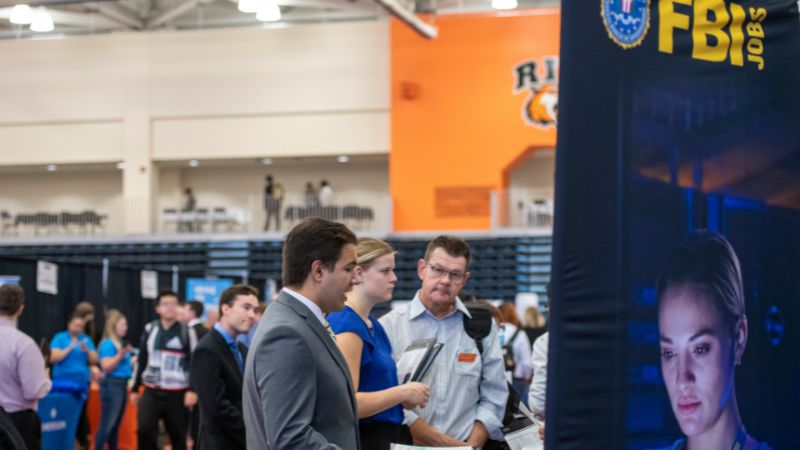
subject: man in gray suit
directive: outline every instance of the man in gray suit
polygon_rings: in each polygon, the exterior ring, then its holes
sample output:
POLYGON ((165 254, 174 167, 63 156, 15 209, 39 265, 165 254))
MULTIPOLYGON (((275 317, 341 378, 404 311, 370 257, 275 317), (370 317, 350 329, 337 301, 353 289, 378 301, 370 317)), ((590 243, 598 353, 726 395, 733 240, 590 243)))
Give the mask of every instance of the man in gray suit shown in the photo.
POLYGON ((245 366, 243 401, 248 450, 359 450, 360 446, 356 402, 347 364, 335 343, 335 337, 325 318, 326 313, 343 309, 346 292, 352 288, 356 254, 356 237, 345 225, 311 217, 301 222, 287 235, 283 249, 283 289, 276 300, 270 305, 258 327, 245 366))

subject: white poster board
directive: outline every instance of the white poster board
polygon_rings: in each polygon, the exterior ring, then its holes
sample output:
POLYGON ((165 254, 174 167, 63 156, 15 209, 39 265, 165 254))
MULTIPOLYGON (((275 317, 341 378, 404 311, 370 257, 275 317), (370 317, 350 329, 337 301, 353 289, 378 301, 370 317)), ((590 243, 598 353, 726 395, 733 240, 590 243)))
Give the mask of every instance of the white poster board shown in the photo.
POLYGON ((157 298, 158 292, 158 275, 156 271, 143 270, 141 273, 141 291, 143 299, 153 299, 157 298))
POLYGON ((48 294, 57 295, 58 291, 58 265, 41 260, 37 262, 37 272, 36 283, 37 291, 48 294))

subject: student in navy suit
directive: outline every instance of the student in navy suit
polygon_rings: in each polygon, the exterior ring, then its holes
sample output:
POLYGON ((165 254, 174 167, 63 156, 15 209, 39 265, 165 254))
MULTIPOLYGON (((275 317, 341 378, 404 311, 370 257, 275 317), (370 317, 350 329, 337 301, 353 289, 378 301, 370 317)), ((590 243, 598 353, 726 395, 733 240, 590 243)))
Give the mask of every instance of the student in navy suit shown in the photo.
POLYGON ((237 337, 247 333, 255 322, 255 310, 258 306, 257 291, 254 287, 240 284, 229 287, 221 294, 219 307, 220 319, 198 344, 193 354, 191 370, 191 384, 196 390, 199 398, 200 418, 197 447, 201 450, 211 450, 246 449, 246 438, 242 407, 242 386, 244 366, 247 350, 243 343, 237 342, 237 337))

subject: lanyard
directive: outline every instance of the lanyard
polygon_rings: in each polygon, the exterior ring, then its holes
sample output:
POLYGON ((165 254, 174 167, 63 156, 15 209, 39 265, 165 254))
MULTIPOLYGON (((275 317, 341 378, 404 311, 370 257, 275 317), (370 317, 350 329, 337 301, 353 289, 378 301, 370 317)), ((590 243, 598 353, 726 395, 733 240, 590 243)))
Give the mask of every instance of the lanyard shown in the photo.
POLYGON ((743 450, 745 445, 747 434, 744 426, 742 425, 739 430, 735 441, 730 450, 743 450))
MULTIPOLYGON (((743 450, 746 442, 747 435, 745 427, 741 425, 737 434, 736 439, 733 444, 730 450, 743 450)), ((686 440, 681 440, 683 441, 677 444, 675 448, 680 449, 686 449, 687 444, 686 440)))

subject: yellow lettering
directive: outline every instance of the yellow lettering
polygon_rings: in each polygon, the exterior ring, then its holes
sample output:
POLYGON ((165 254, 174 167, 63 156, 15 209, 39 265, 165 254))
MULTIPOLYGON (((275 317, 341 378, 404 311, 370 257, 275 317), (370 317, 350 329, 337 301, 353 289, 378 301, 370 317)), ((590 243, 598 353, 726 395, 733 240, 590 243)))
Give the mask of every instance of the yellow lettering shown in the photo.
POLYGON ((747 50, 749 54, 756 55, 762 55, 764 48, 763 40, 755 38, 750 38, 747 43, 747 50))
POLYGON ((748 36, 753 37, 760 38, 764 38, 764 33, 762 25, 759 23, 748 23, 746 28, 747 30, 748 36))
POLYGON ((748 60, 749 62, 753 62, 757 64, 759 70, 763 70, 764 66, 764 61, 763 57, 755 55, 749 54, 748 56, 748 60))
POLYGON ((692 58, 714 62, 724 61, 727 57, 730 44, 730 37, 724 30, 730 21, 730 16, 727 11, 724 0, 696 0, 694 4, 693 47, 692 58), (708 37, 714 37, 716 42, 711 44, 708 37), (709 17, 709 12, 713 13, 713 21, 709 17))
POLYGON ((679 4, 687 6, 691 6, 693 0, 660 0, 659 2, 659 51, 665 53, 673 53, 674 46, 673 35, 673 29, 689 30, 689 16, 675 11, 675 4, 679 4))
POLYGON ((743 56, 744 34, 742 28, 746 15, 743 7, 735 3, 731 3, 730 7, 732 19, 730 29, 731 41, 730 54, 731 64, 737 66, 744 66, 743 56))
POLYGON ((758 8, 750 7, 749 10, 751 20, 760 22, 764 20, 766 18, 767 14, 767 13, 766 9, 760 7, 758 8))

